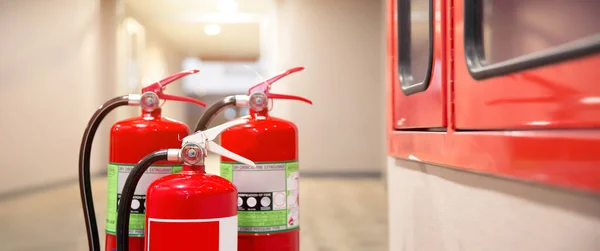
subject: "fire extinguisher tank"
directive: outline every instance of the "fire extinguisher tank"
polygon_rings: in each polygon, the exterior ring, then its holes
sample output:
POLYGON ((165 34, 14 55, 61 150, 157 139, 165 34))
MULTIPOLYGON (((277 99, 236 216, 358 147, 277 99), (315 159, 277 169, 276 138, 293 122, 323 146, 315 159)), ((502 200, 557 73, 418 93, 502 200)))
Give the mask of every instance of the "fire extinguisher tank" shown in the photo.
MULTIPOLYGON (((112 126, 110 134, 110 161, 118 163, 137 163, 141 158, 154 151, 165 148, 175 148, 180 147, 182 139, 188 135, 190 131, 189 127, 184 123, 162 116, 160 108, 150 113, 142 111, 142 115, 117 122, 112 126)), ((168 164, 168 162, 162 162, 162 164, 168 164)))
MULTIPOLYGON (((121 195, 120 191, 130 171, 136 163, 150 153, 161 149, 176 148, 181 147, 181 139, 189 135, 189 127, 185 124, 175 120, 161 116, 161 109, 157 109, 151 112, 142 111, 142 115, 117 122, 112 127, 110 133, 110 152, 108 172, 107 218, 106 225, 106 250, 111 251, 116 249, 116 238, 115 234, 118 203, 121 195)), ((180 162, 161 161, 156 163, 144 174, 132 203, 132 208, 129 243, 130 250, 142 251, 144 247, 144 241, 145 213, 147 209, 146 200, 146 190, 152 181, 160 177, 179 172, 183 169, 180 162)))
MULTIPOLYGON (((116 247, 116 230, 118 205, 122 195, 122 191, 130 172, 140 159, 157 150, 178 147, 190 131, 186 125, 178 121, 161 116, 161 101, 176 101, 192 103, 204 107, 204 103, 193 98, 171 95, 164 92, 169 84, 185 76, 199 72, 195 69, 176 73, 142 88, 141 93, 116 97, 109 100, 99 107, 90 120, 82 138, 79 157, 79 179, 80 193, 90 251, 100 251, 100 242, 91 186, 90 167, 91 146, 98 127, 107 114, 118 107, 127 105, 141 107, 142 115, 120 121, 113 125, 110 132, 109 163, 107 173, 107 179, 106 236, 105 251, 114 251, 116 247)), ((142 251, 143 247, 146 204, 146 191, 150 183, 159 178, 182 170, 182 165, 177 162, 158 162, 145 173, 140 174, 141 179, 139 189, 135 190, 131 199, 131 215, 127 219, 131 218, 131 228, 126 232, 131 240, 130 251, 142 251)))
POLYGON ((234 185, 225 179, 218 176, 205 173, 204 167, 192 166, 183 166, 183 172, 158 179, 150 185, 147 196, 148 206, 146 235, 148 243, 145 250, 152 248, 151 250, 191 250, 195 247, 202 247, 203 250, 235 250, 237 223, 237 191, 234 185), (232 246, 228 249, 224 245, 232 246))
MULTIPOLYGON (((296 161, 298 156, 297 145, 297 126, 290 121, 266 115, 268 116, 253 116, 242 117, 245 119, 250 119, 248 123, 231 128, 223 132, 221 136, 222 145, 227 148, 243 156, 247 156, 255 162, 267 162, 296 161)), ((221 156, 221 162, 231 162, 231 159, 221 156)))
POLYGON ((254 113, 246 117, 250 121, 245 124, 233 127, 221 133, 221 144, 228 149, 254 161, 260 171, 256 169, 244 171, 248 166, 236 162, 226 157, 221 156, 221 176, 233 181, 237 186, 239 191, 238 196, 238 251, 247 251, 267 250, 272 251, 299 251, 299 230, 298 168, 297 131, 296 125, 286 120, 270 116, 266 113, 254 113))
POLYGON ((228 106, 234 105, 238 107, 249 106, 250 114, 233 121, 246 121, 224 131, 221 135, 221 143, 223 147, 252 160, 254 165, 237 162, 229 155, 221 155, 220 176, 228 180, 234 184, 238 192, 237 202, 238 216, 238 251, 299 251, 299 169, 298 146, 298 130, 296 125, 289 121, 269 115, 269 104, 273 99, 288 100, 294 100, 312 104, 310 100, 299 96, 271 93, 270 89, 272 84, 290 74, 303 70, 303 67, 294 67, 261 82, 249 88, 248 95, 228 96, 211 106, 198 122, 195 130, 204 130, 216 113, 228 106))

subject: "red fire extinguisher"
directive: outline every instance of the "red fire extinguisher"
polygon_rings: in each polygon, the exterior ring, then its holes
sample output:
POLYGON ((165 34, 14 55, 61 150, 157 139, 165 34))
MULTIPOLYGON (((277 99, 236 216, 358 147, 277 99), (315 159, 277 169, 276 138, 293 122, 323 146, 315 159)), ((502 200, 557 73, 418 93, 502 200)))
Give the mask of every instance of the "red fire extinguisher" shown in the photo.
MULTIPOLYGON (((92 195, 90 175, 90 160, 91 148, 94 136, 103 118, 111 111, 120 106, 140 106, 142 110, 142 115, 119 121, 113 125, 110 132, 110 151, 108 171, 106 234, 105 251, 114 251, 116 244, 116 227, 117 207, 125 179, 135 164, 142 158, 153 151, 180 146, 181 139, 189 135, 190 131, 187 125, 161 115, 160 99, 189 102, 200 105, 205 106, 203 102, 190 98, 171 95, 163 93, 166 85, 187 75, 199 72, 198 70, 190 70, 177 73, 142 89, 142 94, 131 94, 114 98, 99 107, 89 122, 84 134, 80 148, 79 165, 79 178, 80 192, 85 219, 89 247, 89 251, 100 251, 100 243, 92 195)), ((183 167, 177 162, 162 161, 157 163, 149 172, 142 177, 141 189, 135 192, 135 202, 132 206, 130 237, 131 250, 142 251, 143 245, 145 202, 146 197, 145 188, 153 181, 168 174, 180 172, 183 167)))
POLYGON ((146 212, 144 242, 146 251, 237 251, 237 191, 235 186, 229 181, 217 175, 206 174, 204 164, 206 155, 208 151, 233 159, 252 167, 256 166, 253 162, 225 149, 212 141, 223 131, 230 127, 246 123, 246 120, 234 120, 204 131, 200 131, 184 138, 180 149, 166 149, 153 152, 140 160, 125 181, 120 204, 118 208, 117 225, 117 251, 130 251, 129 238, 128 238, 130 223, 133 219, 129 217, 137 191, 140 189, 142 174, 152 169, 151 164, 162 161, 183 162, 183 171, 160 178, 151 183, 147 189, 146 204, 146 212))
POLYGON ((241 118, 249 122, 231 128, 223 132, 221 136, 221 143, 225 148, 251 159, 256 162, 257 167, 251 167, 225 156, 221 156, 220 175, 234 183, 238 190, 238 215, 239 219, 238 230, 238 251, 299 251, 299 176, 297 128, 295 124, 289 121, 268 115, 268 99, 282 99, 297 100, 312 104, 310 100, 297 96, 269 93, 270 86, 278 80, 292 73, 303 70, 303 67, 297 67, 288 70, 254 86, 249 89, 248 95, 238 95, 226 97, 208 108, 199 121, 196 130, 205 128, 215 114, 225 107, 234 105, 239 106, 250 105, 250 115, 241 118))

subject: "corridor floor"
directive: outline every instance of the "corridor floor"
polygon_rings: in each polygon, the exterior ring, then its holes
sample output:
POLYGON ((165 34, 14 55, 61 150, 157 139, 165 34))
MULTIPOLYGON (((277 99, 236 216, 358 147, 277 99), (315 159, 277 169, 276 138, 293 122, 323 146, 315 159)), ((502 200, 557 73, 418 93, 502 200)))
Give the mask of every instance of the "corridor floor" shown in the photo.
MULTIPOLYGON (((311 178, 303 177, 300 184, 301 208, 301 251, 387 251, 387 216, 384 184, 377 178, 311 178)), ((71 185, 0 201, 0 251, 87 251, 87 245, 77 183, 71 185)), ((105 195, 106 178, 98 178, 93 184, 96 207, 102 241, 104 241, 105 195)))

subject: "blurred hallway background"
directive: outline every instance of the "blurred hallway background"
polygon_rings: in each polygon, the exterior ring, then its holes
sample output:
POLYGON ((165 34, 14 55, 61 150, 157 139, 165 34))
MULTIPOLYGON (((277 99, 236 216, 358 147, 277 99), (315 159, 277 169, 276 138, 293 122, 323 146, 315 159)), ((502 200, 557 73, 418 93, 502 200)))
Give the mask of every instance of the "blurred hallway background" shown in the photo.
MULTIPOLYGON (((0 115, 0 148, 3 154, 0 163, 0 251, 47 250, 86 250, 84 223, 77 188, 77 163, 82 134, 90 118, 99 105, 112 97, 139 92, 142 87, 178 71, 196 68, 201 72, 168 85, 166 93, 196 97, 209 105, 225 95, 246 93, 249 87, 279 72, 295 66, 304 66, 305 70, 287 77, 273 86, 272 92, 303 96, 313 100, 313 105, 290 101, 275 101, 272 115, 293 121, 298 127, 302 198, 302 250, 387 250, 385 188, 384 180, 386 163, 385 142, 385 30, 384 3, 380 0, 319 1, 315 0, 55 0, 0 0, 0 32, 4 35, 0 45, 0 115)), ((108 154, 108 134, 110 126, 117 121, 139 114, 138 108, 119 108, 105 119, 95 138, 92 154, 96 208, 102 234, 104 225, 105 177, 108 154)), ((195 105, 168 101, 163 107, 163 114, 193 127, 204 109, 195 105)), ((246 109, 227 109, 211 123, 216 125, 246 114, 246 109)), ((208 169, 218 174, 218 160, 212 157, 208 169)))

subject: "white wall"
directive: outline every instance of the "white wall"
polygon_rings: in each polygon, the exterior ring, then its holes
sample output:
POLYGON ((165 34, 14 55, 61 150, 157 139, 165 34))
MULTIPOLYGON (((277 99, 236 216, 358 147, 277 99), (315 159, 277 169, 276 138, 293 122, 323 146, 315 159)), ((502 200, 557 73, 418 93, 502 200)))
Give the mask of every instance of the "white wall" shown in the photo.
MULTIPOLYGON (((149 21, 124 4, 124 10, 119 27, 119 44, 120 48, 119 67, 117 70, 120 72, 119 79, 120 90, 117 95, 132 93, 139 93, 142 88, 175 73, 184 70, 182 64, 185 55, 176 49, 170 41, 166 41, 157 31, 151 29, 144 24, 149 21), (129 84, 126 79, 132 74, 128 74, 126 70, 128 66, 127 60, 132 50, 137 50, 137 59, 138 79, 132 79, 133 83, 129 84), (133 28, 134 33, 139 37, 137 43, 130 38, 127 33, 133 28), (129 47, 129 43, 136 43, 136 49, 129 47)), ((162 115, 181 121, 186 120, 186 103, 167 101, 162 107, 162 115)), ((189 76, 169 84, 165 92, 169 94, 184 96, 184 79, 190 78, 189 76)), ((122 119, 139 115, 141 110, 135 108, 127 108, 119 111, 118 119, 122 119)))
POLYGON ((388 158, 389 250, 417 251, 424 250, 449 251, 477 251, 496 250, 529 251, 535 250, 556 251, 572 250, 585 251, 596 251, 600 245, 600 198, 553 188, 465 172, 442 167, 403 160, 388 158))
POLYGON ((107 90, 99 86, 105 71, 100 65, 104 51, 101 42, 101 10, 100 1, 55 0, 41 1, 3 1, 0 10, 0 33, 4 35, 0 45, 0 75, 3 79, 0 83, 0 151, 2 152, 0 160, 0 194, 52 181, 77 177, 77 159, 80 140, 88 119, 100 101, 107 97, 107 90))
MULTIPOLYGON (((122 51, 117 50, 118 24, 123 18, 121 0, 98 0, 90 1, 67 0, 21 1, 13 0, 0 3, 0 33, 4 35, 0 43, 0 116, 0 195, 17 192, 22 190, 76 179, 78 172, 78 154, 83 132, 90 118, 100 104, 117 95, 127 94, 119 87, 122 76, 118 69, 122 51)), ((147 62, 164 62, 167 73, 181 70, 180 56, 161 41, 151 38, 146 42, 148 51, 147 62)), ((124 116, 114 115, 106 119, 98 132, 93 148, 92 168, 95 173, 105 170, 108 154, 108 131, 112 122, 124 116)), ((165 111, 180 120, 185 117, 184 111, 172 112, 178 109, 176 105, 165 104, 165 111)), ((177 88, 169 88, 170 93, 181 92, 181 85, 177 88)))
POLYGON ((302 168, 305 172, 380 172, 385 165, 384 122, 385 65, 384 40, 385 29, 381 24, 384 13, 383 0, 373 0, 322 1, 314 0, 291 1, 282 0, 277 2, 277 12, 275 16, 278 21, 275 34, 277 55, 271 55, 275 61, 268 64, 277 69, 270 69, 271 74, 291 67, 302 66, 307 68, 303 71, 292 75, 273 85, 272 92, 299 95, 313 100, 314 105, 293 101, 275 101, 272 115, 293 121, 299 127, 299 151, 302 168))

